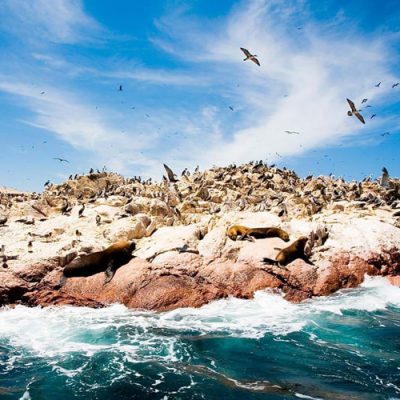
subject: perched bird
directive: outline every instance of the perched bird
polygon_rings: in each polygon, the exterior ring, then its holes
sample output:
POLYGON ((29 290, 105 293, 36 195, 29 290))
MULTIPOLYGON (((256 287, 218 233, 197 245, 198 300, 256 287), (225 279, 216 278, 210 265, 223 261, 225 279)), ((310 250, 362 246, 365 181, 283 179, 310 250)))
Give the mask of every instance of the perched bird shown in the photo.
POLYGON ((373 114, 370 118, 371 119, 373 119, 376 115, 377 114, 373 114))
POLYGON ((93 168, 92 167, 89 171, 89 174, 93 174, 94 172, 93 168))
POLYGON ((360 113, 359 110, 357 110, 354 104, 354 102, 347 98, 348 99, 346 99, 351 109, 351 111, 348 111, 347 114, 349 116, 355 115, 364 125, 365 123, 365 121, 363 117, 360 113))
POLYGON ((0 226, 1 226, 5 225, 8 219, 7 217, 0 217, 0 226))
POLYGON ((168 179, 171 182, 175 182, 179 181, 175 178, 176 176, 176 174, 165 164, 163 164, 164 167, 167 173, 168 179))
POLYGON ((98 213, 96 216, 96 224, 99 225, 100 225, 101 219, 100 215, 98 213))
POLYGON ((60 211, 61 211, 61 214, 65 215, 69 213, 70 212, 72 208, 69 203, 67 199, 64 199, 63 202, 63 204, 60 211))
POLYGON ((380 87, 381 83, 382 82, 380 82, 376 84, 375 87, 380 87))
POLYGON ((44 185, 44 187, 48 186, 50 184, 50 180, 47 180, 44 185))
POLYGON ((83 216, 83 213, 85 209, 85 204, 83 204, 82 207, 78 212, 78 216, 79 218, 83 216))
POLYGON ((259 66, 260 66, 260 62, 259 61, 256 57, 258 56, 256 55, 252 55, 248 50, 244 48, 240 48, 245 55, 247 57, 242 61, 250 60, 252 61, 259 66))
POLYGON ((81 235, 82 237, 82 233, 77 229, 76 228, 75 235, 76 237, 79 242, 81 235))
POLYGON ((361 103, 362 104, 367 102, 369 100, 366 98, 364 98, 361 103))
POLYGON ((400 82, 396 82, 398 83, 393 84, 392 87, 393 88, 397 87, 400 83, 400 82))
POLYGON ((32 253, 32 250, 33 246, 32 241, 29 241, 28 244, 28 252, 31 253, 32 253))
POLYGON ((380 183, 382 187, 389 187, 389 174, 386 168, 384 167, 383 166, 382 171, 381 181, 380 183))
POLYGON ((186 252, 189 248, 188 244, 185 244, 179 248, 178 249, 178 253, 182 253, 186 252))
POLYGON ((61 162, 65 162, 70 163, 67 159, 65 159, 57 157, 53 157, 53 159, 58 160, 61 162))

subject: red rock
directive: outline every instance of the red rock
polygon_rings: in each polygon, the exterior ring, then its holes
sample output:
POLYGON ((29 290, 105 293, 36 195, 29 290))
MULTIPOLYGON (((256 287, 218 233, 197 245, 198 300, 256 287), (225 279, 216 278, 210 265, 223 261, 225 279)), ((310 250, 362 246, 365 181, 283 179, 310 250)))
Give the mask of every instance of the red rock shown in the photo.
POLYGON ((0 271, 0 306, 17 303, 21 298, 23 294, 30 290, 31 284, 18 277, 11 272, 7 271, 0 271))
MULTIPOLYGON (((391 250, 376 254, 371 254, 363 258, 344 252, 320 262, 315 266, 307 264, 302 260, 296 260, 285 268, 263 264, 257 260, 237 262, 224 258, 206 259, 197 254, 189 253, 168 252, 156 257, 153 264, 137 257, 118 269, 112 281, 105 285, 105 274, 101 273, 88 277, 69 278, 61 290, 58 283, 62 272, 55 261, 34 265, 19 269, 14 272, 3 272, 0 287, 0 304, 8 304, 20 301, 30 305, 73 304, 71 305, 96 307, 114 303, 123 303, 126 307, 163 311, 183 307, 198 307, 211 301, 229 296, 244 298, 252 298, 257 290, 266 288, 281 289, 286 299, 293 302, 299 302, 314 296, 323 296, 328 295, 342 288, 354 287, 362 283, 365 275, 383 275, 397 273, 399 259, 398 252, 391 250)), ((396 284, 400 284, 400 278, 392 275, 389 279, 396 284)))

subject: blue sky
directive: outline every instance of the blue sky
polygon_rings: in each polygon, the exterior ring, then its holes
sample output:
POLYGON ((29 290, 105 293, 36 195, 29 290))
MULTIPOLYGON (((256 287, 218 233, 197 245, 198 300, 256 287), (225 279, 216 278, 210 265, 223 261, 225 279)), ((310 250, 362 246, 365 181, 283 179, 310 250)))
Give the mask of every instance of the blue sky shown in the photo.
POLYGON ((71 174, 87 172, 91 167, 119 172, 125 175, 162 178, 164 161, 178 172, 187 167, 193 169, 261 159, 294 169, 299 175, 332 173, 350 179, 359 179, 366 175, 378 176, 383 165, 397 177, 400 171, 398 153, 400 142, 400 85, 392 89, 392 85, 400 80, 399 62, 400 12, 397 1, 331 0, 185 1, 69 0, 1 0, 0 5, 0 138, 2 142, 0 185, 41 191, 44 181, 61 182, 71 174), (361 109, 367 123, 363 125, 354 117, 347 117, 347 96, 359 106, 363 98, 369 98, 361 109), (261 68, 250 61, 244 62, 240 47, 245 47, 259 56, 261 68), (71 163, 60 163, 52 157, 67 158, 71 163), (284 130, 298 131, 301 135, 287 135, 284 130))

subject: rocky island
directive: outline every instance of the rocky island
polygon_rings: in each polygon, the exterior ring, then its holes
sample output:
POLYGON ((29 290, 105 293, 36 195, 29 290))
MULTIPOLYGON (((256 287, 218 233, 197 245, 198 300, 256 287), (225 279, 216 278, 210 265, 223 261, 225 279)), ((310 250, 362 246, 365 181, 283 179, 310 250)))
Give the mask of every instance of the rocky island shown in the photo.
POLYGON ((227 297, 252 298, 256 291, 267 288, 280 292, 288 301, 297 302, 316 296, 326 296, 340 289, 354 287, 363 282, 365 274, 386 276, 392 284, 400 284, 400 181, 392 178, 386 186, 370 179, 348 182, 341 178, 321 176, 302 179, 293 171, 266 165, 262 162, 252 162, 239 166, 234 165, 189 173, 186 169, 177 181, 164 178, 161 182, 144 181, 139 178, 125 178, 114 173, 100 172, 74 177, 59 185, 49 184, 42 193, 25 193, 3 189, 0 193, 0 239, 2 265, 0 269, 0 306, 21 304, 33 306, 64 305, 99 307, 119 302, 130 308, 163 311, 183 307, 198 307, 213 300, 227 297), (64 267, 76 257, 102 250, 120 240, 134 241, 136 245, 133 259, 119 268, 110 282, 105 283, 104 272, 85 277, 71 277, 61 288, 60 279, 64 267), (247 240, 232 240, 227 235, 227 230, 232 224, 252 227, 278 227, 288 232, 291 240, 287 243, 278 237, 247 240), (301 236, 308 237, 305 252, 313 263, 298 259, 284 267, 263 262, 263 257, 274 259, 279 251, 301 236))

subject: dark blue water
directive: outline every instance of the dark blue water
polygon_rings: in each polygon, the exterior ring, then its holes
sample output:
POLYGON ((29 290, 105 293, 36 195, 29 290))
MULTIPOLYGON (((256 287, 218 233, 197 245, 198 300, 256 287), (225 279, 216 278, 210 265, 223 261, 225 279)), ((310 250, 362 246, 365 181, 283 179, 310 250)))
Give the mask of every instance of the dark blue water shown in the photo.
POLYGON ((259 292, 253 301, 231 299, 215 302, 200 309, 182 309, 162 314, 130 311, 119 305, 100 310, 66 307, 61 308, 33 309, 22 307, 0 310, 0 399, 7 399, 161 399, 369 399, 400 399, 400 289, 388 285, 380 278, 368 279, 363 287, 342 292, 333 297, 317 299, 298 305, 288 303, 278 296, 267 292, 259 292))

